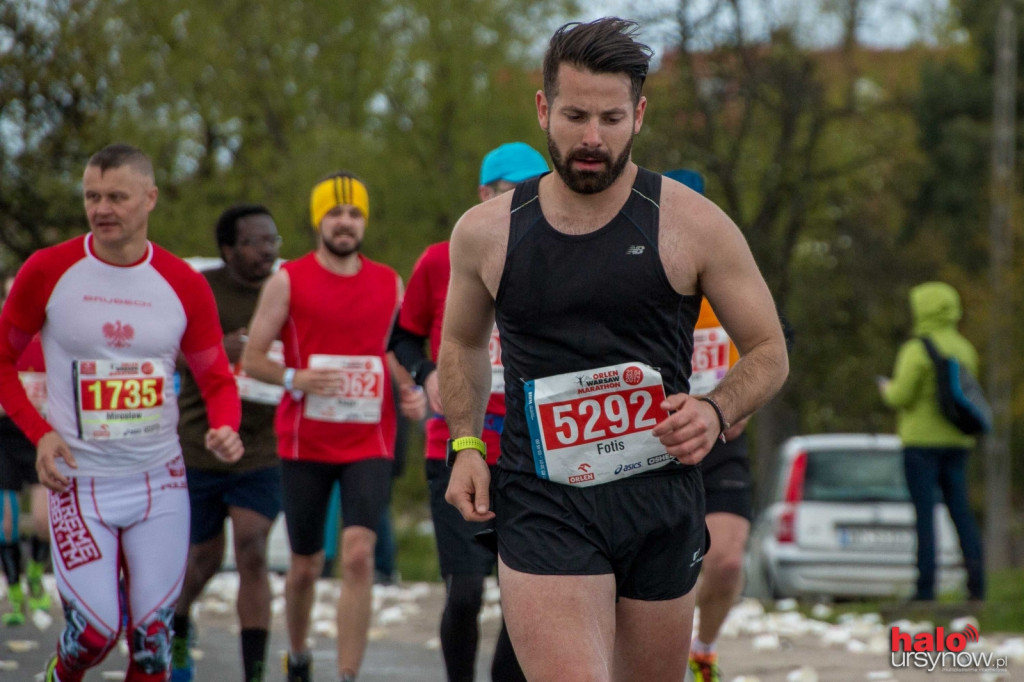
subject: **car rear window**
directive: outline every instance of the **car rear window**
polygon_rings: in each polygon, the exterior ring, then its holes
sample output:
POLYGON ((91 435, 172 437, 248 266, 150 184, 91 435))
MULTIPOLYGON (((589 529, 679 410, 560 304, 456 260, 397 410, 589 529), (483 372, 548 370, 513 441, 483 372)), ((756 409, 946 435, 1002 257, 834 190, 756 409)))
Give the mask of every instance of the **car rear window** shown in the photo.
POLYGON ((908 501, 909 497, 904 474, 902 453, 896 450, 835 449, 808 452, 803 499, 807 501, 839 502, 867 502, 908 501))

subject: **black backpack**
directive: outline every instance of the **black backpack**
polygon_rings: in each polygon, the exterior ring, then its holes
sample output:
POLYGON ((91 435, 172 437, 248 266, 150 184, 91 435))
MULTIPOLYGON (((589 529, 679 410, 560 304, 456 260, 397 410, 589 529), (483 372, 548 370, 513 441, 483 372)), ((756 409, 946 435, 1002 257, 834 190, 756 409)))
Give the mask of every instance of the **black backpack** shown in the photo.
POLYGON ((992 423, 992 411, 981 387, 976 379, 967 368, 963 367, 955 357, 947 357, 940 354, 932 341, 925 337, 919 337, 935 367, 938 387, 938 399, 942 414, 964 434, 975 435, 990 432, 992 423))

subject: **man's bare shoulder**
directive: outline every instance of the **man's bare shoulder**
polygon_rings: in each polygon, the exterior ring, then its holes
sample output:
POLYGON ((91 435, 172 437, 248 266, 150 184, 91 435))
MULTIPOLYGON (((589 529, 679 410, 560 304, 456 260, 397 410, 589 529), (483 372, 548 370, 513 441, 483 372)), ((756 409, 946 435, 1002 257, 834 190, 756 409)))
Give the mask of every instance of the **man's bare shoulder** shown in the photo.
POLYGON ((737 229, 732 220, 713 202, 701 194, 678 182, 667 178, 663 179, 660 207, 661 211, 661 225, 663 229, 681 233, 688 237, 697 238, 712 236, 722 230, 733 231, 737 229))
POLYGON ((666 177, 663 181, 660 205, 659 244, 664 265, 670 280, 677 291, 686 294, 697 293, 701 288, 699 283, 712 258, 727 263, 747 250, 744 238, 735 224, 716 204, 699 193, 666 177))
POLYGON ((458 239, 473 243, 480 241, 492 245, 498 242, 505 242, 507 238, 513 192, 510 191, 474 206, 466 211, 458 221, 453 231, 452 240, 458 239))
POLYGON ((464 213, 453 230, 450 246, 452 269, 453 275, 474 273, 472 276, 482 281, 492 296, 496 295, 498 283, 500 279, 508 242, 512 196, 514 192, 510 191, 475 206, 464 213))

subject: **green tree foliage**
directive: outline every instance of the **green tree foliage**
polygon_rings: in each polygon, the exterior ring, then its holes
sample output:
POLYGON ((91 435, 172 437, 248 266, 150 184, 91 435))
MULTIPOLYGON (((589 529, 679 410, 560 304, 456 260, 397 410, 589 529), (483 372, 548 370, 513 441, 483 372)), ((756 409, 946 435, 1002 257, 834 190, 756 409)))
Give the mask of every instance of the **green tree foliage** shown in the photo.
POLYGON ((270 206, 285 237, 284 256, 296 256, 313 244, 308 215, 308 191, 318 178, 342 167, 363 176, 371 188, 371 218, 365 249, 407 273, 421 247, 445 237, 462 211, 475 202, 476 171, 483 153, 510 138, 541 144, 531 98, 538 86, 535 47, 573 8, 573 0, 351 0, 252 4, 234 0, 113 0, 109 2, 0 3, 0 241, 10 261, 20 261, 35 249, 80 231, 85 227, 77 194, 82 165, 92 152, 113 140, 137 144, 154 158, 162 197, 151 222, 152 238, 181 254, 215 254, 210 231, 217 214, 233 201, 260 201, 270 206))
MULTIPOLYGON (((866 49, 858 45, 850 20, 837 48, 812 48, 798 40, 795 25, 780 23, 763 40, 748 41, 739 14, 744 3, 716 3, 705 16, 695 17, 682 1, 678 14, 678 50, 666 56, 661 72, 653 75, 647 92, 651 102, 637 156, 656 169, 690 166, 707 174, 708 194, 740 225, 783 313, 795 329, 790 378, 781 398, 761 412, 754 424, 760 452, 768 453, 781 438, 796 431, 890 430, 891 417, 880 403, 871 377, 889 372, 894 349, 906 330, 905 288, 915 275, 912 260, 896 246, 920 169, 908 99, 914 88, 915 72, 907 67, 908 54, 866 49)), ((909 59, 920 60, 923 54, 910 52, 909 59)))

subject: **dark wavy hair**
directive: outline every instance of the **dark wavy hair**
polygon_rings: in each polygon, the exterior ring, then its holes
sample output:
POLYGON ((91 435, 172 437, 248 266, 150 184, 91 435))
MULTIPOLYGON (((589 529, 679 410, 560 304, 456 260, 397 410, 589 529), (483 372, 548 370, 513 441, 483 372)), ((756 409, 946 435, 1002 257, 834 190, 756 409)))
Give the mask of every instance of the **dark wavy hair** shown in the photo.
POLYGON ((606 17, 588 23, 570 22, 560 27, 551 38, 543 63, 543 89, 548 101, 553 100, 558 93, 558 69, 563 62, 599 74, 625 74, 631 79, 634 104, 639 102, 653 52, 649 46, 634 40, 640 26, 635 22, 614 17, 606 17))

